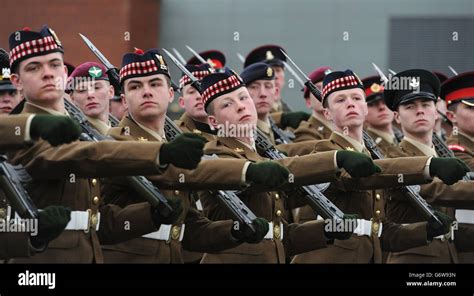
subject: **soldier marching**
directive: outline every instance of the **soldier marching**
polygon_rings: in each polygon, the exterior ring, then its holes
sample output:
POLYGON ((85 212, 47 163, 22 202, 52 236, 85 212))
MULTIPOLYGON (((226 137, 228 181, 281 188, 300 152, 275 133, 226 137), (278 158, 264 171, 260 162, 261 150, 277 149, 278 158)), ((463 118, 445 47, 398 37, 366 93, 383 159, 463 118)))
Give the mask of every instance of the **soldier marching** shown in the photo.
POLYGON ((68 74, 64 59, 65 48, 52 28, 45 26, 38 31, 26 28, 11 33, 9 51, 1 50, 0 103, 1 166, 0 223, 18 223, 30 218, 38 221, 38 233, 1 232, 0 258, 10 263, 396 263, 473 263, 474 187, 468 175, 474 167, 474 72, 468 72, 440 81, 440 75, 424 69, 405 69, 386 81, 379 75, 360 80, 354 71, 311 66, 314 70, 303 83, 302 96, 309 111, 290 111, 290 98, 281 98, 289 57, 280 45, 263 45, 251 50, 246 57, 240 74, 227 67, 225 54, 217 50, 203 51, 182 64, 166 51, 155 48, 124 53, 120 68, 116 69, 101 57, 96 61, 84 61, 68 74), (167 115, 168 106, 176 96, 183 113, 174 123, 167 115), (311 191, 331 203, 333 211, 328 215, 311 195, 311 191), (178 85, 171 80, 170 58, 182 71, 178 85), (262 139, 276 151, 273 158, 260 149, 262 139), (441 124, 440 111, 445 121, 452 123, 452 130, 441 124), (394 88, 394 80, 410 82, 394 88), (329 227, 331 223, 345 225, 341 228, 329 227))

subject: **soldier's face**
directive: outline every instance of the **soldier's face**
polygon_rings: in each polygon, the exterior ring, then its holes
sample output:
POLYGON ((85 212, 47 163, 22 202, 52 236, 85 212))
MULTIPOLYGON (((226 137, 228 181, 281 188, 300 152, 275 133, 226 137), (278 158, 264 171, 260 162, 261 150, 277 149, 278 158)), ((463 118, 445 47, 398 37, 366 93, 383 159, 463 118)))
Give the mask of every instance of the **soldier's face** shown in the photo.
POLYGON ((109 112, 116 118, 120 120, 123 118, 123 117, 128 111, 124 104, 123 104, 122 100, 111 100, 109 103, 109 112))
POLYGON ((432 133, 435 125, 435 122, 438 117, 437 110, 435 104, 432 100, 428 99, 417 99, 406 104, 400 105, 398 108, 398 112, 395 112, 395 117, 396 121, 400 124, 404 132, 410 134, 418 136, 423 136, 427 133, 432 133))
POLYGON ((335 127, 342 130, 346 128, 350 128, 359 127, 363 125, 366 116, 368 112, 364 91, 358 88, 350 89, 337 91, 329 95, 328 99, 328 107, 324 109, 324 114, 328 120, 332 121, 335 127))
POLYGON ((366 117, 366 122, 371 126, 377 128, 381 128, 385 127, 390 124, 391 124, 394 118, 394 114, 386 105, 383 99, 378 99, 378 100, 368 103, 368 113, 366 117))
POLYGON ((247 128, 249 130, 255 126, 257 122, 257 113, 254 104, 246 87, 241 87, 229 93, 216 98, 212 103, 214 107, 213 110, 214 110, 213 114, 209 115, 209 124, 217 129, 219 125, 230 125, 237 128, 247 128))
POLYGON ((207 114, 204 107, 201 94, 194 88, 189 84, 184 86, 182 92, 182 96, 180 97, 178 102, 181 108, 183 108, 188 115, 192 118, 199 121, 206 120, 207 118, 207 114))
POLYGON ((169 103, 173 100, 174 92, 168 83, 166 76, 162 74, 153 75, 144 77, 136 77, 125 80, 124 88, 123 101, 129 112, 134 118, 142 122, 153 121, 164 116, 168 107, 169 103))
POLYGON ((18 90, 23 92, 23 94, 29 101, 43 105, 60 100, 64 95, 65 86, 67 77, 67 69, 63 62, 63 57, 61 53, 53 53, 45 55, 29 58, 19 63, 18 74, 11 74, 11 80, 12 82, 18 90))
POLYGON ((77 85, 71 95, 71 98, 73 101, 84 113, 86 115, 93 118, 98 118, 102 115, 107 114, 108 116, 109 106, 109 100, 113 97, 114 93, 114 89, 107 81, 101 80, 93 81, 82 82, 77 85))
POLYGON ((250 95, 255 105, 258 116, 266 116, 271 111, 272 107, 276 100, 276 96, 277 92, 274 80, 256 80, 250 84, 247 88, 250 95))
POLYGON ((1 90, 0 93, 0 115, 3 114, 9 114, 18 104, 21 100, 21 93, 16 90, 1 90))
POLYGON ((465 133, 474 138, 474 106, 470 106, 460 102, 457 107, 455 111, 448 111, 448 115, 450 119, 457 127, 460 131, 465 133))

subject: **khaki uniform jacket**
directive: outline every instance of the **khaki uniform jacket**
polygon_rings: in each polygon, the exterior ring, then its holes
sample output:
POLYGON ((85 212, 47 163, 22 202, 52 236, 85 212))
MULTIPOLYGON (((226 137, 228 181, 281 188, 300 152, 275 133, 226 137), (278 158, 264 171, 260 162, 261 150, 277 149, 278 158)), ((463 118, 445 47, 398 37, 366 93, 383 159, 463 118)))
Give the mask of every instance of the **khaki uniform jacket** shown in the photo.
MULTIPOLYGON (((431 243, 425 246, 409 249, 402 252, 396 252, 389 254, 388 263, 455 263, 458 261, 454 243, 437 239, 433 239, 431 243)), ((435 178, 432 183, 421 186, 420 195, 436 208, 453 217, 455 212, 451 209, 441 209, 439 205, 450 206, 455 206, 457 203, 466 204, 472 203, 472 186, 464 182, 459 182, 451 186, 444 185, 440 180, 435 178)), ((404 196, 398 193, 390 192, 390 199, 387 205, 387 215, 389 219, 398 223, 413 223, 425 220, 417 210, 411 206, 404 196)), ((425 155, 422 151, 411 143, 403 139, 399 146, 399 154, 394 150, 386 157, 415 156, 425 155)))
MULTIPOLYGON (((383 190, 371 190, 375 188, 384 188, 395 187, 401 185, 394 178, 401 172, 405 173, 405 185, 416 183, 426 183, 425 178, 422 173, 428 157, 421 158, 401 158, 396 161, 391 160, 373 161, 382 168, 382 173, 366 178, 349 179, 342 182, 333 182, 324 193, 328 198, 346 214, 357 214, 360 218, 374 221, 371 237, 353 235, 349 240, 334 240, 334 244, 328 246, 328 248, 294 256, 293 263, 382 263, 382 250, 401 250, 427 243, 426 234, 426 222, 412 224, 404 226, 387 221, 385 214, 385 196, 383 190), (381 237, 374 234, 379 231, 380 223, 383 223, 381 237)), ((334 132, 328 140, 319 141, 315 148, 316 152, 339 150, 353 150, 354 148, 349 141, 334 132)))
MULTIPOLYGON (((315 249, 326 247, 326 239, 324 235, 324 222, 315 220, 305 224, 288 224, 284 218, 285 204, 284 193, 267 190, 248 191, 240 195, 241 200, 250 208, 255 215, 273 223, 273 240, 266 239, 257 244, 243 244, 237 247, 214 254, 205 254, 202 263, 285 263, 285 257, 315 249), (284 229, 279 228, 281 222, 284 229)), ((302 185, 323 182, 336 179, 336 172, 333 158, 335 153, 321 153, 323 154, 290 158, 277 161, 287 167, 294 176, 295 184, 302 185)), ((240 142, 232 138, 222 138, 218 137, 215 141, 208 143, 205 148, 205 152, 209 154, 215 154, 222 158, 246 159, 256 163, 265 160, 254 151, 240 142)), ((200 197, 206 216, 213 220, 229 219, 229 215, 220 205, 214 196, 207 192, 201 192, 200 197)))
POLYGON ((189 132, 197 134, 204 137, 208 142, 214 140, 215 138, 214 132, 210 129, 209 125, 199 122, 195 121, 191 118, 185 113, 183 113, 179 120, 175 120, 175 122, 178 126, 183 132, 189 132))
POLYGON ((319 140, 328 139, 332 133, 332 129, 327 123, 320 120, 313 115, 306 121, 302 121, 298 127, 294 132, 295 138, 294 142, 301 142, 313 140, 319 140))
POLYGON ((387 140, 371 130, 372 129, 367 129, 367 132, 369 135, 375 142, 377 146, 385 156, 392 152, 391 151, 391 150, 395 150, 399 149, 397 144, 388 142, 387 140))
MULTIPOLYGON (((43 252, 29 258, 15 260, 21 263, 80 263, 103 262, 103 257, 99 242, 116 242, 138 236, 156 230, 151 218, 150 207, 147 203, 138 204, 123 210, 116 206, 101 206, 100 181, 96 178, 124 175, 158 174, 156 161, 161 145, 150 143, 137 143, 129 142, 119 143, 108 141, 98 143, 84 142, 75 142, 56 147, 52 147, 48 142, 40 139, 30 147, 18 150, 9 154, 9 158, 13 164, 22 164, 34 180, 26 187, 38 209, 54 204, 70 207, 74 211, 91 211, 91 229, 87 232, 80 230, 66 230, 56 239, 50 242, 47 249, 43 252), (99 232, 94 231, 99 209, 101 215, 99 232), (123 226, 125 222, 135 225, 131 230, 124 230, 123 226)), ((26 103, 23 113, 47 114, 47 112, 26 103)))
MULTIPOLYGON (((225 183, 235 189, 241 189, 240 182, 244 161, 203 160, 197 169, 192 171, 177 168, 171 165, 168 166, 161 176, 150 176, 150 178, 165 196, 180 198, 182 202, 183 212, 172 227, 176 233, 180 232, 183 223, 185 227, 182 245, 177 236, 166 241, 140 237, 121 243, 113 245, 103 245, 105 263, 183 263, 182 252, 183 246, 186 250, 201 252, 211 252, 223 250, 238 245, 229 232, 233 224, 231 220, 215 222, 211 222, 199 213, 195 207, 194 199, 190 191, 185 191, 197 186, 202 189, 207 186, 211 189, 218 189, 225 183), (166 191, 161 185, 166 183, 166 191), (180 181, 182 175, 185 182, 180 181), (169 179, 164 181, 163 176, 169 179), (217 173, 220 169, 223 173, 217 173)), ((111 203, 123 206, 143 200, 126 182, 123 178, 109 178, 104 181, 104 195, 107 203, 111 203)), ((109 135, 120 141, 126 140, 152 142, 159 141, 155 137, 143 129, 128 117, 124 117, 118 127, 112 128, 109 135)))

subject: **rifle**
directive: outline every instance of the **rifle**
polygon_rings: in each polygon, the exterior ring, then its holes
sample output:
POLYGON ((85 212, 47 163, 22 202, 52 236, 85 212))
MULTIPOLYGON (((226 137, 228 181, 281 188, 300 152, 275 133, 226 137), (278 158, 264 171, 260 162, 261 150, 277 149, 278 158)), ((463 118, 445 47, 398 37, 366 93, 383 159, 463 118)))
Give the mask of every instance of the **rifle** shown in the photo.
POLYGON ((9 202, 12 207, 22 218, 29 219, 38 219, 39 211, 26 190, 22 184, 31 181, 31 178, 24 168, 20 165, 15 166, 7 162, 7 157, 4 155, 0 155, 0 186, 4 191, 9 202))
POLYGON ((270 126, 273 132, 277 137, 276 136, 275 142, 278 144, 285 144, 292 143, 295 138, 295 137, 294 133, 290 132, 287 132, 282 130, 275 124, 274 120, 270 117, 269 118, 270 126))
MULTIPOLYGON (((343 220, 344 213, 326 197, 322 192, 330 185, 326 183, 324 184, 300 186, 296 189, 296 193, 300 196, 304 197, 312 208, 324 219, 343 220)), ((287 158, 287 157, 276 149, 267 137, 263 134, 261 130, 257 129, 257 133, 255 143, 259 154, 267 158, 274 160, 287 158)))
MULTIPOLYGON (((436 223, 438 227, 444 226, 440 219, 436 216, 435 211, 426 201, 424 198, 419 195, 420 187, 419 185, 413 185, 409 186, 404 186, 399 189, 407 196, 408 200, 425 218, 427 220, 433 221, 433 223, 436 223)), ((374 140, 370 137, 364 129, 363 131, 363 138, 365 147, 367 148, 371 155, 374 160, 379 159, 384 159, 385 157, 381 151, 378 148, 374 140)), ((306 80, 305 84, 313 95, 317 98, 322 102, 322 96, 321 92, 293 61, 287 54, 282 51, 287 58, 303 76, 306 80)), ((387 79, 385 75, 380 71, 377 66, 373 63, 374 67, 385 82, 386 78, 387 79)))
MULTIPOLYGON (((157 208, 164 217, 169 217, 173 210, 166 198, 153 183, 143 176, 126 176, 126 178, 129 183, 139 194, 142 197, 149 202, 152 206, 157 208)), ((97 142, 105 140, 114 140, 114 139, 103 135, 96 130, 89 122, 81 110, 70 101, 65 99, 65 108, 71 117, 79 123, 83 131, 79 138, 82 141, 90 141, 97 142)))

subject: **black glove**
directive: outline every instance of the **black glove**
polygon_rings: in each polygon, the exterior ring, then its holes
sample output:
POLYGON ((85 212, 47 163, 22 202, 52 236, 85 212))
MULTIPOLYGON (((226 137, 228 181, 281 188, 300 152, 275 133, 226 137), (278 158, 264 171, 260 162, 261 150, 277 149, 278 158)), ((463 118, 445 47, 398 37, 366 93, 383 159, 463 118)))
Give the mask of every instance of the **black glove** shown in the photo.
POLYGON ((52 145, 55 146, 66 143, 69 143, 75 140, 80 136, 81 132, 81 128, 79 124, 70 118, 65 116, 45 115, 35 115, 31 121, 30 134, 31 138, 35 140, 41 137, 52 145))
POLYGON ((246 180, 248 183, 252 182, 257 185, 262 185, 266 187, 273 188, 281 186, 283 184, 288 182, 289 173, 288 169, 275 162, 267 161, 257 163, 253 163, 248 166, 246 174, 246 180))
POLYGON ((269 222, 262 218, 258 217, 251 222, 255 229, 255 233, 245 224, 243 225, 239 223, 235 222, 231 229, 231 235, 240 242, 244 242, 254 244, 261 242, 263 240, 269 229, 269 222))
POLYGON ((284 129, 288 127, 291 127, 295 129, 299 126, 300 122, 309 119, 311 115, 308 113, 302 111, 298 111, 296 112, 288 112, 282 113, 281 117, 280 126, 284 129))
POLYGON ((190 133, 184 133, 180 135, 173 140, 168 143, 163 144, 160 150, 160 164, 172 164, 179 168, 190 169, 195 169, 198 165, 204 153, 203 150, 206 141, 203 137, 196 134, 190 133))
POLYGON ((173 224, 179 217, 182 213, 183 211, 182 202, 180 198, 170 198, 166 197, 169 203, 173 210, 167 217, 163 216, 160 211, 159 208, 155 207, 151 207, 151 213, 153 221, 156 227, 157 228, 158 228, 163 224, 173 224))
POLYGON ((442 223, 442 226, 437 226, 439 225, 433 221, 435 220, 431 219, 430 219, 427 224, 427 239, 431 241, 434 237, 448 233, 451 229, 450 229, 454 219, 447 215, 441 212, 435 210, 435 214, 442 223))
POLYGON ((39 212, 38 221, 38 232, 36 236, 31 236, 30 241, 34 248, 40 248, 45 245, 50 241, 58 237, 63 231, 69 222, 70 220, 71 209, 67 207, 59 206, 52 205, 45 208, 39 212))
MULTIPOLYGON (((342 223, 344 224, 342 225, 352 226, 352 229, 343 229, 347 231, 337 231, 337 226, 335 229, 332 226, 330 230, 325 230, 325 236, 330 240, 338 239, 339 240, 345 240, 349 239, 352 235, 354 231, 357 226, 357 219, 359 219, 359 216, 355 214, 344 214, 342 223)), ((331 222, 335 223, 334 221, 331 222)))
POLYGON ((376 173, 380 173, 381 171, 380 167, 377 166, 369 156, 362 153, 351 151, 347 151, 341 150, 337 151, 336 158, 338 168, 346 170, 351 176, 355 178, 364 177, 370 176, 376 173))
POLYGON ((429 169, 430 174, 433 178, 435 176, 442 180, 446 185, 451 185, 462 179, 466 174, 466 173, 470 172, 470 168, 461 160, 457 158, 451 157, 453 158, 432 158, 429 169))

